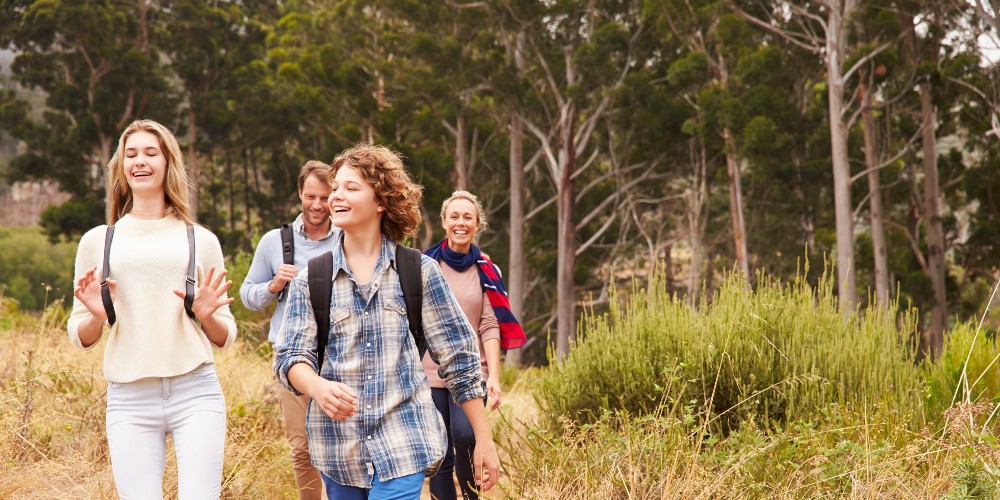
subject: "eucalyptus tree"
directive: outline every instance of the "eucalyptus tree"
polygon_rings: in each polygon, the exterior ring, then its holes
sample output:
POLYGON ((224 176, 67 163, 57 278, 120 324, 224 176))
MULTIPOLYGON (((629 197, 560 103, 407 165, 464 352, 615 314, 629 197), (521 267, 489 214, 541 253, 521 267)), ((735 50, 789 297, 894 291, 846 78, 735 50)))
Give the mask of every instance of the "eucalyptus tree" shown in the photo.
POLYGON ((45 94, 45 108, 37 119, 12 91, 4 93, 0 107, 5 110, 0 127, 26 145, 26 152, 13 160, 9 167, 12 178, 52 179, 74 197, 62 208, 49 209, 43 216, 43 224, 51 237, 76 235, 103 220, 100 208, 104 166, 108 163, 117 138, 128 123, 139 117, 154 118, 171 126, 176 105, 157 51, 151 42, 151 4, 148 0, 76 2, 72 1, 35 1, 21 0, 0 3, 0 45, 18 53, 12 65, 13 80, 23 87, 40 91, 45 94))
MULTIPOLYGON (((921 186, 914 185, 912 198, 919 201, 913 213, 917 214, 924 231, 923 245, 910 245, 930 284, 931 294, 929 298, 930 319, 923 331, 922 348, 933 358, 941 352, 948 321, 949 288, 948 259, 949 241, 958 236, 949 230, 956 206, 950 209, 944 201, 952 195, 942 186, 957 185, 964 174, 961 161, 955 161, 940 152, 939 138, 958 133, 956 112, 967 88, 960 83, 979 66, 980 58, 975 52, 975 42, 962 36, 966 25, 963 18, 966 8, 945 2, 928 2, 899 0, 894 3, 898 23, 903 36, 902 53, 916 75, 917 81, 918 113, 915 120, 919 123, 920 149, 913 152, 914 163, 919 157, 922 180, 921 186)), ((919 239, 911 233, 911 240, 919 239)))
POLYGON ((657 20, 666 26, 675 41, 683 46, 686 57, 677 63, 678 70, 685 73, 698 72, 703 75, 691 75, 694 88, 690 99, 692 106, 701 107, 696 96, 714 97, 719 106, 712 110, 717 116, 705 116, 717 130, 706 130, 708 134, 716 135, 724 156, 729 180, 729 208, 733 246, 738 268, 748 280, 752 277, 750 273, 743 194, 742 167, 738 151, 734 128, 737 124, 739 83, 733 81, 732 75, 740 50, 752 49, 754 41, 753 32, 747 28, 745 21, 730 12, 722 0, 673 0, 652 4, 649 8, 657 13, 657 20))
MULTIPOLYGON (((494 118, 497 114, 494 82, 504 69, 504 49, 491 25, 492 19, 479 8, 462 8, 460 4, 399 0, 384 2, 394 15, 406 21, 401 34, 406 40, 402 48, 406 53, 396 80, 406 83, 406 90, 418 104, 424 125, 437 125, 453 158, 452 188, 464 190, 472 189, 475 170, 485 162, 490 163, 489 146, 498 139, 500 131, 494 118)), ((424 132, 429 135, 437 132, 432 129, 424 132)))
POLYGON ((557 211, 556 350, 559 356, 567 354, 575 334, 576 294, 574 276, 576 259, 582 246, 578 246, 578 221, 575 211, 578 200, 575 189, 578 177, 598 162, 599 153, 593 140, 600 121, 611 111, 614 93, 637 64, 633 51, 638 38, 644 34, 645 24, 640 4, 631 2, 598 1, 583 3, 567 1, 542 3, 501 2, 515 27, 514 32, 521 30, 525 33, 526 75, 531 84, 530 99, 519 116, 528 134, 541 150, 547 173, 557 192, 553 200, 557 211))
POLYGON ((253 2, 206 2, 198 0, 162 0, 155 18, 155 40, 169 60, 169 69, 181 80, 184 97, 183 110, 187 132, 187 163, 191 182, 191 201, 193 214, 198 214, 200 174, 200 152, 206 160, 210 158, 213 142, 221 137, 199 138, 199 123, 217 119, 211 115, 221 112, 228 114, 226 99, 236 102, 239 97, 227 95, 223 88, 223 81, 240 66, 249 62, 260 49, 261 30, 254 26, 257 16, 252 10, 264 7, 253 2))
POLYGON ((881 40, 875 45, 858 46, 853 38, 854 24, 856 17, 866 15, 866 4, 858 0, 823 0, 803 2, 795 0, 768 4, 748 1, 749 7, 733 5, 743 16, 756 25, 780 36, 799 47, 820 57, 826 70, 826 80, 835 212, 836 216, 836 258, 837 280, 841 304, 846 315, 852 314, 857 304, 856 269, 854 245, 853 204, 851 197, 851 172, 849 160, 848 138, 852 117, 851 102, 845 94, 849 82, 868 61, 893 45, 894 40, 881 40))

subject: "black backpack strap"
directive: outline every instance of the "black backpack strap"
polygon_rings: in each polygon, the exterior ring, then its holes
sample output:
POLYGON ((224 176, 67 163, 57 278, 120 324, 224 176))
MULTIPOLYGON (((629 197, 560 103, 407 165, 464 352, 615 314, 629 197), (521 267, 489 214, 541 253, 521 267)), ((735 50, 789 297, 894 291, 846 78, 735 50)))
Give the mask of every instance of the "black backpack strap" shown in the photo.
MULTIPOLYGON (((110 251, 114 230, 114 225, 109 225, 106 234, 101 286, 102 300, 110 325, 114 325, 116 321, 116 315, 107 280, 110 274, 110 251)), ((187 315, 192 319, 196 318, 192 308, 195 295, 195 266, 196 262, 194 232, 193 226, 187 225, 187 232, 189 251, 189 257, 187 274, 185 278, 185 293, 184 304, 187 315)))
POLYGON ((184 305, 188 316, 192 319, 197 319, 192 308, 195 295, 195 266, 196 262, 195 249, 194 229, 192 225, 187 225, 187 234, 189 246, 189 257, 185 291, 184 305))
POLYGON ((111 244, 113 239, 114 225, 112 224, 107 227, 105 244, 101 286, 102 301, 107 315, 107 319, 110 325, 114 325, 116 321, 116 314, 110 292, 109 286, 107 282, 110 274, 110 267, 109 265, 111 244))
MULTIPOLYGON (((280 233, 282 245, 282 253, 283 263, 294 265, 294 244, 293 229, 290 224, 281 224, 280 233)), ((277 300, 280 301, 285 298, 288 284, 277 294, 277 300)))
POLYGON ((312 258, 308 261, 308 284, 310 295, 310 301, 312 305, 317 325, 317 373, 320 373, 329 334, 333 268, 332 252, 328 251, 319 256, 312 258))
POLYGON ((405 303, 408 323, 411 335, 418 350, 419 358, 422 358, 427 349, 427 344, 422 321, 422 300, 423 290, 421 272, 421 252, 415 249, 401 245, 396 245, 396 268, 405 303))

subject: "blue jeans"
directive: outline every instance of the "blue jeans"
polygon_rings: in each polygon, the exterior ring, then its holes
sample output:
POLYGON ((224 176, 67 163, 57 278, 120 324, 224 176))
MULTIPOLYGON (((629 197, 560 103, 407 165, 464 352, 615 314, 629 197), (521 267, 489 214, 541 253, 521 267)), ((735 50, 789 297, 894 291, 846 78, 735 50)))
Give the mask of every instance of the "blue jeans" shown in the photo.
POLYGON ((384 482, 380 481, 376 472, 374 478, 372 488, 368 489, 342 485, 329 478, 325 473, 320 473, 326 488, 328 500, 366 500, 370 499, 385 500, 419 500, 425 475, 422 471, 410 475, 397 478, 384 482))
MULTIPOLYGON (((430 492, 433 498, 440 500, 453 500, 457 498, 453 477, 453 471, 457 476, 465 499, 478 500, 478 488, 475 483, 472 457, 476 442, 474 432, 464 410, 454 401, 447 388, 432 388, 432 395, 435 405, 442 416, 448 432, 448 444, 446 454, 436 475, 430 478, 430 492)), ((487 404, 484 397, 483 404, 487 404)))

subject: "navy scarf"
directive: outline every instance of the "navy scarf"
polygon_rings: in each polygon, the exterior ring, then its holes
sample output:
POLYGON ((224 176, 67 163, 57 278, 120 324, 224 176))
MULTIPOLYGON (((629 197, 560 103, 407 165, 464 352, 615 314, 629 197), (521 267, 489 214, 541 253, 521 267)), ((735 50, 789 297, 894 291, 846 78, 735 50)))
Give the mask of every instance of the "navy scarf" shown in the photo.
POLYGON ((525 333, 510 309, 510 305, 505 287, 498 268, 488 259, 482 256, 480 249, 473 243, 468 253, 455 252, 449 248, 446 239, 427 249, 424 253, 437 261, 442 262, 459 272, 467 271, 473 264, 477 266, 480 283, 489 300, 498 321, 500 329, 501 347, 504 352, 510 349, 522 347, 526 340, 525 333))

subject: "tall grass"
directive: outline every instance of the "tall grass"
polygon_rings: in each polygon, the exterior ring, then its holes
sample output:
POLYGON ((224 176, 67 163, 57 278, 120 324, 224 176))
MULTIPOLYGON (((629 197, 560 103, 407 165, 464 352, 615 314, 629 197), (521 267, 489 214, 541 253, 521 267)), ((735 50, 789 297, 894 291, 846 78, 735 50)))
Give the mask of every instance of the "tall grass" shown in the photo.
POLYGON ((626 301, 612 291, 612 304, 607 314, 588 314, 580 331, 580 341, 566 358, 522 379, 540 407, 533 419, 511 414, 503 421, 502 448, 510 457, 505 493, 517 498, 763 498, 849 497, 854 498, 994 498, 1000 491, 998 424, 1000 377, 997 365, 1000 349, 994 335, 963 323, 947 334, 944 350, 935 362, 914 360, 915 316, 893 304, 844 319, 826 278, 814 288, 801 280, 783 285, 759 275, 757 289, 751 294, 737 278, 729 279, 708 304, 695 310, 665 293, 655 279, 647 291, 635 285, 626 301))
POLYGON ((620 303, 615 292, 608 314, 585 314, 577 346, 565 360, 556 360, 540 380, 537 394, 545 412, 555 418, 566 417, 581 425, 593 422, 604 411, 621 411, 642 415, 656 410, 663 401, 690 404, 705 415, 716 430, 729 431, 749 417, 765 428, 776 423, 819 418, 830 405, 886 405, 898 410, 899 424, 914 427, 924 423, 923 384, 909 344, 915 332, 914 316, 907 312, 900 313, 894 304, 845 319, 837 304, 829 278, 814 288, 803 279, 785 285, 760 274, 756 291, 748 293, 742 280, 734 274, 716 292, 711 303, 695 309, 667 293, 656 277, 645 291, 634 285, 630 299, 620 303))
MULTIPOLYGON (((106 383, 102 374, 103 342, 90 351, 82 351, 69 344, 65 329, 66 314, 61 304, 53 304, 43 314, 36 316, 13 314, 4 315, 0 332, 0 416, 0 498, 116 498, 104 428, 106 383)), ((254 345, 238 339, 236 344, 226 351, 216 352, 216 367, 227 399, 228 415, 223 498, 280 498, 297 496, 277 404, 270 400, 270 360, 258 354, 254 345)), ((168 457, 165 491, 168 497, 176 497, 176 463, 172 452, 168 457)), ((0 310, 9 310, 9 300, 0 295, 0 310)))

